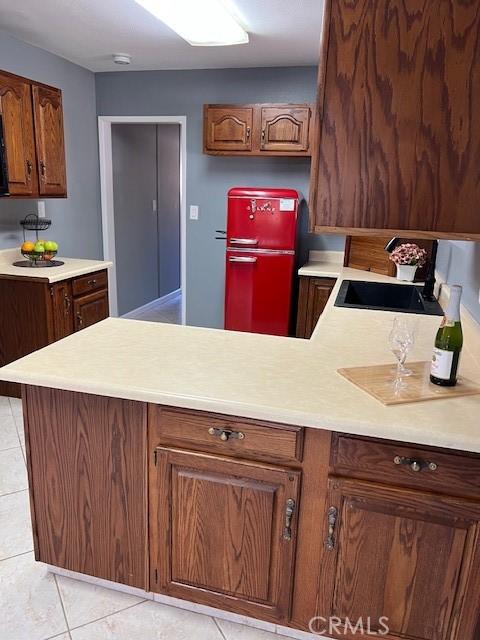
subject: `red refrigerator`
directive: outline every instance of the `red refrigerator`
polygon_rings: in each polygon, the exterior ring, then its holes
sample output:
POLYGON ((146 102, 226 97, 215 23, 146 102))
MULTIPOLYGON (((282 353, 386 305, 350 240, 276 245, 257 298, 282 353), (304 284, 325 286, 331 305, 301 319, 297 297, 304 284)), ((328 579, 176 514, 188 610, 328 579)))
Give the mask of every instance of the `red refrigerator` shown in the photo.
POLYGON ((290 189, 232 188, 228 194, 225 309, 225 329, 232 330, 287 336, 289 331, 294 270, 297 224, 300 197, 297 191, 290 189))

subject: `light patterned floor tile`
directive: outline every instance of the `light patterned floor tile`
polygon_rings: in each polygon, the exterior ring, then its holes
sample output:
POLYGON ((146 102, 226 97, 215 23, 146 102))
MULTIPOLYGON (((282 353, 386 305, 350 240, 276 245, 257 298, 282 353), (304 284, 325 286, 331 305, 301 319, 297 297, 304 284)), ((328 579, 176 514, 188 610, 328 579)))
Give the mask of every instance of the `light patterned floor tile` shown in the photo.
POLYGON ((70 628, 79 626, 107 616, 142 602, 144 600, 135 596, 99 586, 57 575, 56 578, 68 623, 70 628))
POLYGON ((279 636, 274 633, 257 628, 255 628, 229 621, 218 619, 215 620, 227 640, 279 640, 279 636))
POLYGON ((0 415, 0 450, 4 450, 18 447, 20 444, 15 420, 12 414, 0 415))
POLYGON ((78 628, 71 631, 72 640, 223 640, 222 636, 212 618, 150 601, 147 601, 96 622, 78 628))
POLYGON ((22 413, 22 399, 18 398, 9 398, 9 401, 11 409, 14 414, 18 414, 21 415, 22 413))
POLYGON ((0 416, 5 415, 11 415, 12 411, 10 402, 8 397, 2 396, 0 396, 0 416))
POLYGON ((26 489, 28 485, 25 461, 20 446, 16 448, 0 451, 0 495, 2 495, 26 489))
POLYGON ((53 575, 48 573, 44 565, 35 562, 32 553, 27 554, 4 560, 0 562, 0 600, 1 604, 0 627, 0 638, 7 640, 43 640, 65 632, 67 628, 58 592, 53 575))
POLYGON ((22 491, 0 497, 0 560, 1 560, 33 550, 33 544, 28 491, 22 491))
POLYGON ((22 413, 16 414, 14 412, 13 417, 20 442, 23 444, 25 443, 25 437, 24 428, 23 415, 22 413))

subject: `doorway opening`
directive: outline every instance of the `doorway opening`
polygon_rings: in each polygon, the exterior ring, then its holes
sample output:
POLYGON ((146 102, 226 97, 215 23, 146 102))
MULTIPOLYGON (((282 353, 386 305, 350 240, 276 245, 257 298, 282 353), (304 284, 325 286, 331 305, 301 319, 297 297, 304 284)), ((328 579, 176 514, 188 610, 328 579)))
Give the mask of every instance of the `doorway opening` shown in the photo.
POLYGON ((110 315, 145 320, 186 324, 186 116, 153 116, 143 117, 99 116, 99 135, 102 211, 102 224, 104 259, 113 261, 113 268, 109 270, 110 315))

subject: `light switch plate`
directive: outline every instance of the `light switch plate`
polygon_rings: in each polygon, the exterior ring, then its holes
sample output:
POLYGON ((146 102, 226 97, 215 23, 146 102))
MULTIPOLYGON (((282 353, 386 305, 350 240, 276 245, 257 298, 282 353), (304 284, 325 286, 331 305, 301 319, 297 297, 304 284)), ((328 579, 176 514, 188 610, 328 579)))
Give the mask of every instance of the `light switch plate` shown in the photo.
POLYGON ((196 205, 191 205, 190 208, 190 219, 193 220, 198 220, 199 214, 199 207, 196 205))
POLYGON ((45 207, 45 202, 43 201, 38 201, 37 204, 37 209, 38 217, 41 218, 45 218, 46 214, 45 207))

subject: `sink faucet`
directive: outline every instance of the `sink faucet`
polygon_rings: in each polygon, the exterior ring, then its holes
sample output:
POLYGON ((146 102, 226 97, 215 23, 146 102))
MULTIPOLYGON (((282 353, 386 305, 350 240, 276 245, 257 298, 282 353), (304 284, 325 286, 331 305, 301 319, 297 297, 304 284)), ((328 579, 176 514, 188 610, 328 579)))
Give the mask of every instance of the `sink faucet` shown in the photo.
MULTIPOLYGON (((435 300, 434 292, 435 282, 436 282, 435 275, 436 262, 438 247, 438 240, 434 239, 432 245, 432 249, 430 259, 428 263, 427 273, 421 294, 424 299, 430 301, 435 300)), ((395 248, 397 247, 401 240, 399 237, 393 237, 386 245, 384 249, 389 253, 392 253, 395 248)))

